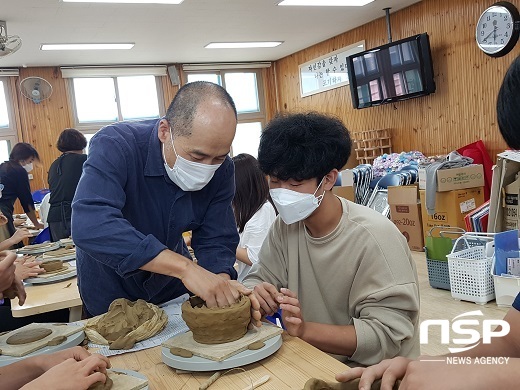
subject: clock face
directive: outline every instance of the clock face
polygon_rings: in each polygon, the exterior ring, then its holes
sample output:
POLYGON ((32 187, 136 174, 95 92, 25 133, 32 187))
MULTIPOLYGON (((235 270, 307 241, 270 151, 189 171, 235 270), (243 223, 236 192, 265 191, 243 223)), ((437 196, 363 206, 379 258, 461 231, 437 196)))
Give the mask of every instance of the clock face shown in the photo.
POLYGON ((476 37, 477 43, 481 50, 487 54, 494 56, 503 55, 511 49, 518 39, 518 34, 515 30, 515 16, 508 8, 502 5, 493 5, 486 10, 481 16, 478 22, 476 30, 476 37))

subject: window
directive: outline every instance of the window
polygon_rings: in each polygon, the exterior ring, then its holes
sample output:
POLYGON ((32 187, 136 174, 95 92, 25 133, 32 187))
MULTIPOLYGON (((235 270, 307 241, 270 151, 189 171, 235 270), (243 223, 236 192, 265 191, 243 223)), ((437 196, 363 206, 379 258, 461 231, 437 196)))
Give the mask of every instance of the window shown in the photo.
POLYGON ((231 70, 220 70, 200 72, 195 72, 187 71, 187 82, 202 81, 209 81, 224 87, 232 97, 236 107, 238 116, 238 123, 235 137, 232 146, 231 155, 234 156, 241 153, 247 153, 257 157, 260 138, 262 130, 265 125, 265 108, 261 72, 259 69, 235 69, 231 70))
POLYGON ((0 78, 0 163, 8 160, 11 149, 17 141, 15 122, 13 118, 13 114, 11 101, 11 97, 9 92, 8 83, 9 82, 8 78, 0 78))
POLYGON ((164 105, 162 101, 162 92, 155 76, 151 75, 141 75, 139 76, 97 77, 77 77, 71 78, 71 94, 73 101, 76 128, 84 133, 89 141, 93 134, 103 126, 117 121, 159 118, 164 114, 164 105))

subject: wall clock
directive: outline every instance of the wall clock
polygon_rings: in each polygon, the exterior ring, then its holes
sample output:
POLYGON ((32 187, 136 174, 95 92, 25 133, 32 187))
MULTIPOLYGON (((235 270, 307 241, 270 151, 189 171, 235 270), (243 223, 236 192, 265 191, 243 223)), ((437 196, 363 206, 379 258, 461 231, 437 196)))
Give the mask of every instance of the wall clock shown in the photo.
POLYGON ((486 54, 493 57, 500 57, 510 52, 518 41, 520 30, 520 15, 518 9, 512 4, 508 2, 502 1, 494 4, 488 8, 481 14, 476 27, 476 39, 478 47, 486 54))

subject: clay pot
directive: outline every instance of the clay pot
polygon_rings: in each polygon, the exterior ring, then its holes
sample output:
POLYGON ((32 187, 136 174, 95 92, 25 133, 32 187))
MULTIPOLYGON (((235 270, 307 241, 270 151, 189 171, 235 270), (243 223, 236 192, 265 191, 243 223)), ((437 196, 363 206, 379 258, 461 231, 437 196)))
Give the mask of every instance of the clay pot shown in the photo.
POLYGON ((203 300, 199 297, 195 296, 182 304, 182 316, 187 325, 192 332, 195 341, 202 344, 218 344, 230 342, 240 339, 247 332, 247 328, 250 321, 250 310, 251 304, 250 299, 246 296, 241 296, 237 302, 230 306, 220 307, 208 308, 203 300))

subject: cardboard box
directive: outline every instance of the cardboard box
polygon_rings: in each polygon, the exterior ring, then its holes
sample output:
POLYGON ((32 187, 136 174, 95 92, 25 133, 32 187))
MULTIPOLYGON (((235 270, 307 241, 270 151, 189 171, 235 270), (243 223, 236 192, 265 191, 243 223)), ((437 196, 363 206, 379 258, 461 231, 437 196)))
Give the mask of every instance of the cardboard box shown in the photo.
POLYGON ((465 230, 464 216, 484 203, 484 191, 483 187, 469 189, 456 190, 445 192, 436 192, 436 212, 432 215, 428 215, 425 204, 425 190, 420 190, 421 207, 422 213, 423 231, 424 237, 433 226, 446 226, 459 227, 465 230))
POLYGON ((424 244, 422 228, 421 208, 418 191, 418 187, 414 184, 409 186, 388 186, 388 202, 390 206, 390 211, 391 219, 402 234, 406 237, 410 250, 417 251, 424 251, 424 244))
POLYGON ((336 195, 346 199, 350 201, 355 202, 355 191, 353 186, 337 186, 333 187, 332 192, 336 195))
POLYGON ((492 185, 490 199, 490 209, 487 232, 501 232, 506 230, 504 213, 505 209, 505 188, 514 182, 515 182, 517 173, 520 171, 520 152, 514 151, 507 151, 497 155, 497 163, 493 168, 492 185))
POLYGON ((472 164, 464 167, 448 169, 443 169, 437 170, 437 191, 440 192, 463 189, 481 187, 485 185, 483 167, 481 164, 472 164))

